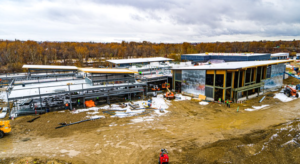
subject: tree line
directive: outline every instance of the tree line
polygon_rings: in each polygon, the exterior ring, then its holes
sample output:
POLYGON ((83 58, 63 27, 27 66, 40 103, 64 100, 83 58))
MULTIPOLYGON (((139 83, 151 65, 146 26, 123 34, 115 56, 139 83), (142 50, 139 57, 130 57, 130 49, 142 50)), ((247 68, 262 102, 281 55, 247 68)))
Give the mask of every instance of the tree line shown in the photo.
POLYGON ((0 40, 0 73, 7 72, 22 72, 22 65, 25 64, 52 65, 75 65, 80 67, 87 66, 99 67, 100 66, 107 66, 105 60, 114 59, 149 57, 168 57, 176 60, 180 60, 180 55, 183 54, 197 53, 214 52, 234 53, 241 52, 266 53, 288 52, 293 55, 300 51, 300 40, 286 41, 262 41, 240 42, 225 42, 203 43, 154 43, 145 41, 141 42, 127 42, 123 41, 120 43, 105 43, 83 42, 39 42, 30 40, 26 41, 14 40, 15 41, 4 40, 0 40))

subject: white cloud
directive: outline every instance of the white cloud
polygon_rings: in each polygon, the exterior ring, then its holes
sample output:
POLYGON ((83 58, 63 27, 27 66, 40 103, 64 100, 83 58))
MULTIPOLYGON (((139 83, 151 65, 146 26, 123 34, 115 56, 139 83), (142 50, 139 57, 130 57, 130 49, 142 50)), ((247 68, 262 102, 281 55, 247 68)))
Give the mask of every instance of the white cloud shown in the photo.
POLYGON ((87 1, 71 0, 24 0, 22 1, 0 0, 0 15, 1 19, 0 28, 0 39, 12 39, 50 41, 75 41, 118 42, 123 40, 130 41, 141 41, 145 40, 155 42, 198 42, 231 41, 258 40, 300 39, 299 33, 300 29, 300 10, 298 10, 300 3, 296 0, 288 0, 284 1, 276 0, 246 0, 242 1, 236 0, 213 0, 209 1, 201 0, 176 0, 172 1, 168 0, 147 0, 143 1, 135 0, 91 0, 87 1))

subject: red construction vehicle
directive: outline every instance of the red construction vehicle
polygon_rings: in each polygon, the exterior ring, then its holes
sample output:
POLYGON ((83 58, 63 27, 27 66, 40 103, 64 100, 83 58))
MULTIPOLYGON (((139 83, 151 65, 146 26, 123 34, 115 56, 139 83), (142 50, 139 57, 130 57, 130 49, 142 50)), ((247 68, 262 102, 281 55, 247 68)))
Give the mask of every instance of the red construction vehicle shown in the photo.
POLYGON ((169 160, 168 153, 166 149, 161 149, 160 155, 159 156, 159 160, 158 164, 169 164, 169 160))
POLYGON ((164 98, 166 98, 170 100, 171 99, 175 99, 175 96, 173 92, 172 92, 167 88, 166 87, 167 91, 164 96, 164 98))
POLYGON ((284 90, 284 94, 289 97, 292 96, 297 97, 298 99, 299 95, 299 93, 298 95, 297 90, 290 86, 286 86, 284 90))

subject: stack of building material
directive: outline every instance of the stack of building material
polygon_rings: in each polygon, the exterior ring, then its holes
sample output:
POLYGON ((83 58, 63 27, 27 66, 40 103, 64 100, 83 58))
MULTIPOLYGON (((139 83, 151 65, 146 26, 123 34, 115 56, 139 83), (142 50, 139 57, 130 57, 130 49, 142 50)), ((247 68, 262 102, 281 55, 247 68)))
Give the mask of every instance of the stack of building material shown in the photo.
POLYGON ((206 99, 206 96, 202 95, 199 95, 198 98, 193 98, 192 101, 196 101, 199 102, 206 99))

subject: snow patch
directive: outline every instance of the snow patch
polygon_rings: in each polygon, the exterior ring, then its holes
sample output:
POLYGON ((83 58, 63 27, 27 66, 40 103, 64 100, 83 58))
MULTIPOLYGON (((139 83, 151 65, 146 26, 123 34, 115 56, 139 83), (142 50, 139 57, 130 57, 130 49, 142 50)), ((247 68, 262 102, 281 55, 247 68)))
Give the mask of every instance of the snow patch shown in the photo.
POLYGON ((246 111, 255 111, 266 107, 270 105, 263 105, 261 106, 252 106, 252 108, 248 108, 244 110, 246 111), (252 109, 253 108, 255 109, 252 109))
POLYGON ((275 98, 276 98, 283 102, 288 102, 296 99, 298 98, 287 97, 285 94, 281 93, 275 93, 274 99, 275 98))
POLYGON ((176 94, 175 97, 176 97, 175 101, 180 101, 187 100, 191 100, 191 97, 187 96, 183 96, 182 94, 176 94))
POLYGON ((78 109, 72 112, 72 114, 77 114, 83 112, 87 112, 93 110, 95 111, 93 112, 96 112, 100 109, 97 107, 92 107, 90 108, 78 109))
POLYGON ((295 144, 300 145, 293 139, 281 145, 281 147, 282 147, 289 144, 295 144))
POLYGON ((95 115, 93 116, 85 116, 88 118, 92 119, 105 118, 105 116, 99 115, 95 115))
POLYGON ((200 105, 208 105, 210 103, 203 101, 199 102, 200 105))
POLYGON ((87 112, 87 114, 94 115, 94 114, 98 114, 100 112, 87 112))
POLYGON ((274 139, 275 138, 279 137, 278 136, 278 134, 274 134, 270 137, 269 141, 274 139))

